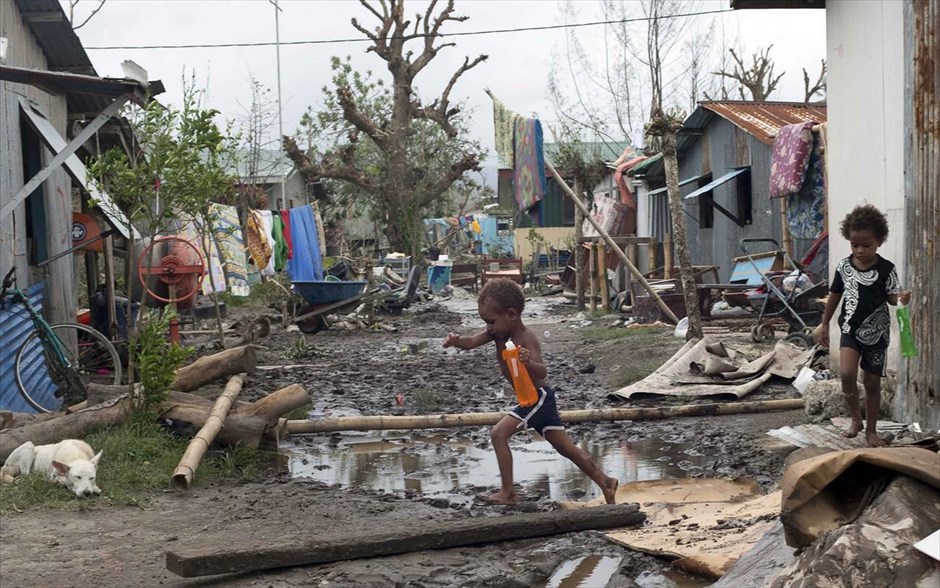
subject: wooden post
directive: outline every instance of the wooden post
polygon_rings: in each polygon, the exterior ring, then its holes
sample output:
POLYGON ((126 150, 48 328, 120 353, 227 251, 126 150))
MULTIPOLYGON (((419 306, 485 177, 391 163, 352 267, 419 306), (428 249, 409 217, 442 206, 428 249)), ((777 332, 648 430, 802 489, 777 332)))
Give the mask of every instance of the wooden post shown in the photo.
POLYGON ((650 238, 648 244, 648 268, 650 272, 658 266, 657 261, 657 243, 654 238, 650 238))
MULTIPOLYGON (((314 420, 288 420, 285 427, 285 434, 303 434, 344 431, 404 430, 450 428, 493 425, 506 415, 501 412, 405 416, 365 416, 325 418, 314 420)), ((588 422, 637 420, 655 420, 682 417, 761 413, 782 410, 793 410, 804 409, 804 400, 797 399, 686 405, 646 408, 621 408, 560 411, 562 421, 569 424, 588 422)))
POLYGON ((601 307, 606 310, 609 309, 609 292, 607 276, 607 258, 606 245, 602 243, 597 243, 597 259, 598 285, 601 307))
MULTIPOLYGON (((583 227, 584 213, 581 208, 576 207, 575 212, 575 244, 572 253, 574 257, 576 301, 576 309, 582 312, 585 308, 584 292, 585 286, 583 272, 583 247, 582 243, 583 235, 583 227)), ((580 182, 575 178, 575 192, 580 193, 580 182)))
POLYGON ((202 428, 190 442, 171 479, 173 488, 180 491, 187 490, 202 458, 221 429, 228 413, 241 390, 244 382, 245 374, 240 374, 231 377, 223 392, 216 400, 202 428))
POLYGON ((673 276, 673 246, 671 233, 665 233, 663 242, 664 254, 664 279, 671 279, 673 276))
POLYGON ((597 309, 597 270, 596 257, 597 251, 596 244, 592 242, 589 244, 590 248, 588 268, 590 277, 590 310, 595 313, 597 309))
MULTIPOLYGON (((788 256, 792 256, 793 250, 792 236, 789 227, 787 219, 787 197, 777 199, 780 201, 781 226, 782 232, 782 242, 784 250, 788 256)), ((795 268, 786 268, 790 270, 795 268)))
POLYGON ((597 222, 590 213, 585 205, 561 177, 550 162, 546 162, 546 166, 565 193, 569 197, 606 242, 614 248, 621 260, 642 285, 656 303, 665 316, 674 323, 678 323, 678 319, 672 311, 650 285, 642 274, 630 261, 609 235, 597 222))
MULTIPOLYGON (((121 338, 118 330, 116 314, 114 257, 113 236, 109 234, 104 241, 104 252, 105 280, 107 296, 107 302, 108 324, 110 335, 112 340, 117 340, 121 338)), ((129 339, 131 327, 131 316, 126 317, 127 332, 123 338, 125 340, 129 339)))
POLYGON ((361 558, 369 558, 436 549, 441 549, 555 535, 565 533, 640 525, 646 517, 635 504, 618 504, 586 508, 440 522, 418 522, 395 529, 384 529, 376 532, 327 540, 317 538, 288 544, 238 548, 227 546, 220 548, 206 547, 166 553, 166 568, 181 577, 189 577, 248 572, 274 568, 326 563, 361 558))

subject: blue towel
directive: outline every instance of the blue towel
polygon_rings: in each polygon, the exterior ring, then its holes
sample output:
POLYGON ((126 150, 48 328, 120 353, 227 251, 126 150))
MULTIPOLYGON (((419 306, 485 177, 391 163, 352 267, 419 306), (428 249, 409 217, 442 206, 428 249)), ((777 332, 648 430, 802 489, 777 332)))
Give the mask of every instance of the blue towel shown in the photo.
POLYGON ((287 269, 292 281, 311 281, 323 279, 323 263, 320 255, 319 238, 314 212, 311 205, 301 206, 289 210, 291 235, 293 247, 293 257, 287 261, 287 269))

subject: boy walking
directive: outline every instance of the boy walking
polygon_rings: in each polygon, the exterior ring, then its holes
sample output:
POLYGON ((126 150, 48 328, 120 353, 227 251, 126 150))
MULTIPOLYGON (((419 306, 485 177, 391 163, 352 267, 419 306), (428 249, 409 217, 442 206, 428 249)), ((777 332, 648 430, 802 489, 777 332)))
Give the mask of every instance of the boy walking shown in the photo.
POLYGON ((840 329, 840 374, 843 392, 851 419, 850 429, 842 434, 849 438, 857 436, 862 429, 862 423, 857 382, 858 368, 862 368, 866 402, 866 417, 865 430, 867 442, 873 447, 881 447, 887 444, 876 434, 876 423, 880 408, 881 378, 886 375, 886 355, 890 334, 890 316, 887 305, 908 304, 912 293, 901 290, 894 264, 877 254, 878 247, 883 244, 888 235, 888 224, 885 215, 872 205, 862 205, 852 210, 841 223, 841 235, 850 242, 852 254, 838 263, 830 290, 823 319, 816 331, 816 341, 822 345, 829 345, 829 323, 840 301, 845 298, 838 321, 840 329))
POLYGON ((544 437, 559 453, 573 462, 600 487, 608 504, 614 504, 618 480, 608 476, 591 460, 588 454, 574 444, 566 432, 557 409, 554 393, 547 383, 547 368, 542 359, 540 345, 534 333, 523 324, 524 295, 520 286, 509 279, 488 280, 478 295, 478 311, 486 326, 486 330, 471 336, 463 336, 453 333, 448 334, 442 346, 470 350, 492 342, 496 342, 496 356, 502 373, 512 384, 512 376, 502 354, 510 338, 519 349, 519 359, 526 367, 538 392, 539 399, 532 407, 523 407, 518 405, 495 425, 490 434, 500 472, 501 489, 487 499, 495 504, 515 504, 518 500, 513 485, 513 465, 509 439, 516 432, 531 427, 544 437))

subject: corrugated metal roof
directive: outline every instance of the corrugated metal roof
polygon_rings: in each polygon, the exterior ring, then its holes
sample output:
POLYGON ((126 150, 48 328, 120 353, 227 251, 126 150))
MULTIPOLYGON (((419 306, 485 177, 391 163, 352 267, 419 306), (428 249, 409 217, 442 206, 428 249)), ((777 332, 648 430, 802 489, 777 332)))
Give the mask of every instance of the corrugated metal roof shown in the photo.
MULTIPOLYGON (((704 130, 714 117, 722 117, 766 144, 772 145, 774 137, 780 128, 789 124, 811 121, 822 123, 827 121, 826 107, 824 103, 807 104, 788 102, 717 101, 702 101, 699 106, 684 122, 676 137, 677 156, 681 162, 683 156, 703 135, 704 130)), ((633 175, 645 175, 649 177, 660 177, 664 175, 664 165, 661 159, 654 156, 640 164, 641 168, 633 170, 633 175)))
POLYGON ((694 124, 695 114, 702 109, 708 110, 717 114, 767 144, 772 145, 774 137, 781 128, 787 125, 805 122, 827 122, 826 104, 812 104, 777 102, 719 101, 706 101, 700 103, 699 109, 689 117, 683 125, 683 129, 698 129, 694 124))
MULTIPOLYGON (((14 304, 9 301, 0 306, 0 331, 2 342, 0 346, 0 409, 30 413, 36 412, 19 394, 14 375, 16 353, 34 328, 32 321, 22 304, 14 304)), ((40 348, 36 347, 35 352, 27 355, 24 369, 26 373, 25 379, 33 397, 44 406, 49 406, 54 397, 55 388, 47 372, 40 348)), ((36 311, 42 313, 45 282, 39 282, 26 289, 26 293, 36 311)))

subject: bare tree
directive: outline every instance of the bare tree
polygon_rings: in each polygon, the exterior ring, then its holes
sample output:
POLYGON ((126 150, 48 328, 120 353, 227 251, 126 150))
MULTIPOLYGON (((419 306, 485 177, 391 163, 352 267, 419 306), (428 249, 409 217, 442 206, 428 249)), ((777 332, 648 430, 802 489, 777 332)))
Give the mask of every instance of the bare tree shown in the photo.
POLYGON ((822 58, 821 63, 821 69, 818 77, 815 83, 810 87, 810 79, 807 70, 803 67, 804 87, 804 103, 809 103, 812 98, 817 94, 823 94, 826 90, 827 83, 826 82, 827 67, 826 60, 822 58))
POLYGON ((680 278, 689 324, 687 338, 701 338, 703 334, 700 311, 686 233, 686 224, 681 193, 679 187, 676 136, 685 118, 685 113, 674 109, 668 112, 664 109, 662 88, 663 66, 662 56, 676 43, 675 37, 665 34, 664 24, 677 20, 670 17, 676 7, 668 0, 649 0, 649 32, 647 43, 647 63, 654 89, 649 122, 646 132, 651 139, 649 143, 658 144, 663 156, 674 244, 680 272, 680 278))
POLYGON ((384 226, 391 247, 416 255, 420 244, 422 209, 432 204, 469 170, 479 170, 481 153, 479 147, 460 140, 463 130, 460 105, 452 102, 451 92, 462 75, 487 59, 486 55, 469 58, 453 73, 440 95, 428 105, 417 96, 415 79, 443 49, 455 43, 438 43, 442 26, 452 22, 464 22, 468 17, 456 15, 453 0, 436 14, 438 0, 432 0, 425 13, 416 15, 413 22, 405 16, 403 0, 382 0, 377 7, 365 0, 359 1, 378 22, 371 30, 354 18, 351 24, 373 43, 366 51, 374 53, 385 62, 393 80, 380 104, 357 90, 372 88, 364 76, 335 61, 332 97, 337 108, 336 115, 343 120, 326 121, 335 124, 344 121, 346 144, 313 160, 299 148, 293 138, 283 137, 285 150, 308 180, 335 178, 356 186, 369 195, 386 214, 384 226), (462 149, 436 154, 450 158, 433 169, 415 167, 411 150, 425 148, 429 143, 418 146, 415 141, 434 133, 448 138, 450 146, 462 149), (363 137, 368 141, 382 169, 378 175, 367 162, 357 161, 357 145, 363 137), (413 42, 421 43, 419 54, 405 46, 413 42))
POLYGON ((769 55, 773 45, 769 45, 766 49, 753 53, 751 57, 751 64, 747 67, 734 48, 728 49, 734 62, 732 72, 725 69, 713 72, 715 75, 733 80, 738 82, 738 91, 742 100, 763 101, 767 100, 776 89, 779 82, 785 73, 774 76, 774 64, 769 55), (745 94, 745 90, 750 93, 750 98, 745 94))
POLYGON ((73 30, 78 30, 90 21, 102 8, 106 1, 107 0, 99 0, 98 4, 88 16, 79 24, 75 26, 75 8, 81 0, 69 0, 69 21, 72 26, 73 30))

